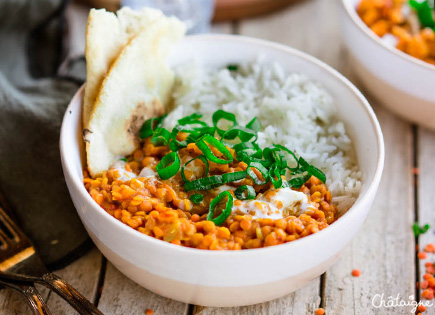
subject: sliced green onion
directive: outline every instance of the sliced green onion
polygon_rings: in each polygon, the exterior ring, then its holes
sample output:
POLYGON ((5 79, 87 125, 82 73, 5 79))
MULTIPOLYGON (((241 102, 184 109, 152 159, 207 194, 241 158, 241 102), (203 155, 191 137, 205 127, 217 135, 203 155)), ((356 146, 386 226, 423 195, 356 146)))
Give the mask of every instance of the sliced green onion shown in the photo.
POLYGON ((242 142, 246 142, 251 140, 256 141, 257 139, 257 133, 253 130, 245 127, 239 126, 234 126, 228 130, 222 135, 222 139, 231 140, 235 139, 237 136, 242 142))
POLYGON ((180 167, 180 161, 177 152, 171 152, 163 157, 156 167, 156 170, 159 176, 164 180, 168 179, 175 175, 178 171, 180 167))
POLYGON ((268 161, 253 157, 254 156, 246 155, 244 151, 242 151, 237 155, 237 159, 249 165, 249 164, 254 162, 262 165, 267 168, 274 163, 272 162, 274 161, 268 161))
POLYGON ((208 160, 218 164, 227 164, 233 162, 233 158, 231 154, 228 149, 224 146, 224 144, 212 136, 210 135, 204 135, 196 144, 199 149, 201 150, 208 160), (209 146, 209 145, 213 147, 223 154, 226 159, 223 159, 216 157, 209 146))
POLYGON ((163 128, 157 128, 154 132, 152 138, 151 137, 151 142, 156 146, 162 146, 167 145, 172 138, 172 134, 167 129, 163 128))
POLYGON ((261 123, 257 117, 254 117, 246 126, 246 128, 251 129, 257 132, 260 131, 262 126, 261 123))
POLYGON ((204 198, 204 196, 200 194, 194 194, 190 196, 190 200, 195 204, 198 204, 202 202, 204 198))
POLYGON ((307 162, 301 157, 299 158, 299 162, 301 166, 304 170, 308 172, 308 174, 315 176, 317 178, 324 183, 325 183, 326 179, 326 177, 324 173, 320 170, 307 162))
POLYGON ((288 183, 289 187, 300 188, 306 181, 310 179, 311 175, 309 174, 307 174, 307 175, 299 177, 292 178, 292 179, 288 181, 288 183))
POLYGON ((274 163, 269 170, 269 177, 275 189, 277 189, 281 187, 283 182, 282 179, 280 169, 278 165, 278 164, 274 163), (276 177, 277 179, 274 178, 276 177))
POLYGON ((238 199, 242 200, 251 199, 255 199, 256 195, 255 189, 251 186, 247 185, 242 185, 235 190, 235 195, 238 199), (246 191, 246 195, 245 193, 246 191))
POLYGON ((236 152, 237 158, 240 159, 239 156, 242 156, 256 158, 261 158, 263 154, 261 148, 254 142, 243 142, 233 146, 233 148, 236 152))
POLYGON ((166 114, 159 117, 154 117, 145 121, 141 128, 139 132, 139 136, 142 140, 153 135, 154 130, 159 127, 162 123, 163 119, 167 116, 166 114))
MULTIPOLYGON (((181 125, 189 124, 193 122, 198 123, 198 122, 197 120, 201 118, 202 118, 203 115, 198 113, 194 113, 190 115, 182 118, 178 120, 178 123, 181 125)), ((199 123, 202 123, 206 125, 207 124, 203 122, 199 122, 199 123)))
POLYGON ((290 170, 290 174, 292 175, 296 175, 304 173, 304 170, 301 168, 292 168, 288 167, 286 168, 290 170))
POLYGON ((200 191, 203 190, 207 190, 218 187, 219 186, 223 184, 223 182, 222 175, 215 175, 211 176, 198 179, 188 182, 186 182, 184 187, 186 191, 187 192, 192 190, 196 190, 200 191))
MULTIPOLYGON (((274 144, 274 146, 282 151, 283 151, 291 155, 294 159, 297 164, 296 169, 299 168, 299 161, 295 154, 296 153, 294 153, 290 150, 284 146, 283 146, 279 144, 274 144)), ((292 169, 291 167, 290 169, 292 169)))
POLYGON ((190 125, 176 125, 172 131, 172 136, 174 140, 175 143, 180 147, 185 147, 188 145, 187 144, 195 142, 199 139, 204 135, 208 134, 209 135, 214 135, 215 131, 215 127, 203 126, 197 128, 193 127, 190 125), (179 132, 187 133, 188 135, 185 141, 179 141, 175 138, 177 138, 179 132))
POLYGON ((213 114, 212 118, 213 124, 216 129, 217 132, 221 137, 227 130, 220 129, 218 126, 219 121, 223 119, 224 120, 226 120, 232 123, 232 125, 229 129, 237 125, 237 121, 235 115, 231 113, 227 112, 223 110, 218 110, 213 114))
POLYGON ((221 225, 228 217, 231 213, 233 204, 233 197, 229 191, 223 191, 216 197, 211 201, 209 209, 209 212, 207 216, 207 220, 214 222, 217 225, 221 225), (222 212, 218 217, 214 218, 213 219, 215 211, 215 210, 217 206, 226 196, 228 199, 226 203, 225 207, 222 212))
POLYGON ((186 146, 178 145, 175 141, 171 141, 169 144, 169 149, 174 152, 175 152, 184 147, 186 146))
POLYGON ((270 147, 266 147, 263 151, 263 156, 265 160, 272 161, 272 163, 278 163, 280 168, 285 168, 287 165, 284 154, 282 154, 281 149, 274 146, 268 146, 270 147))
POLYGON ((197 159, 199 159, 204 163, 206 168, 204 177, 208 175, 209 171, 209 164, 207 159, 206 159, 204 155, 200 155, 190 160, 184 164, 185 165, 181 167, 181 171, 180 173, 182 178, 184 182, 188 182, 190 181, 186 179, 184 171, 185 168, 188 164, 197 159))
POLYGON ((247 169, 247 173, 253 180, 255 184, 260 185, 266 184, 269 178, 268 174, 268 170, 261 164, 256 162, 251 162, 248 167, 247 169), (260 179, 252 169, 254 168, 257 169, 261 174, 263 178, 264 179, 260 179))
POLYGON ((230 71, 237 71, 238 69, 238 65, 234 64, 231 64, 227 66, 227 69, 230 71))
POLYGON ((427 0, 423 1, 409 0, 409 5, 417 11, 417 13, 419 20, 423 27, 433 27, 435 26, 435 22, 433 18, 433 16, 432 9, 427 0))
POLYGON ((121 158, 120 161, 128 162, 127 161, 127 159, 125 158, 121 158))
POLYGON ((248 142, 244 143, 239 143, 233 146, 233 148, 236 152, 243 151, 249 149, 261 150, 257 143, 253 142, 248 142))
POLYGON ((184 187, 187 192, 192 190, 196 190, 200 191, 215 188, 222 185, 227 183, 236 181, 247 177, 247 171, 238 171, 240 172, 227 173, 220 175, 215 175, 198 179, 188 182, 186 182, 184 187))
POLYGON ((225 173, 221 175, 224 184, 227 183, 234 182, 243 179, 247 177, 247 172, 245 171, 239 171, 235 172, 225 173))

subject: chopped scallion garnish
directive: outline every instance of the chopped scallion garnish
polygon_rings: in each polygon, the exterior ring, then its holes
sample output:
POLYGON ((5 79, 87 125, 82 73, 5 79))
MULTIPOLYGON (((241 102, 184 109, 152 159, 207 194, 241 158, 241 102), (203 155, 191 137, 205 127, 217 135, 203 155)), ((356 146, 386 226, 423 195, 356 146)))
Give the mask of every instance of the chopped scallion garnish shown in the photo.
POLYGON ((233 197, 229 191, 226 191, 222 192, 210 202, 209 212, 207 216, 207 220, 214 222, 217 225, 221 225, 228 217, 231 213, 233 204, 233 197), (220 215, 215 218, 214 219, 215 212, 217 205, 226 197, 227 197, 227 201, 225 205, 225 207, 220 215))
POLYGON ((190 196, 190 200, 195 204, 198 204, 202 202, 204 198, 204 196, 200 194, 194 194, 190 196))
POLYGON ((238 71, 238 65, 234 64, 231 64, 227 66, 227 69, 230 71, 238 71))
POLYGON ((207 159, 215 163, 220 164, 227 164, 233 162, 233 158, 231 154, 224 144, 212 136, 210 135, 204 135, 196 144, 199 149, 200 149, 207 159), (212 150, 209 146, 213 147, 223 155, 226 159, 223 159, 216 157, 212 150))
POLYGON ((163 119, 168 115, 162 115, 164 116, 156 117, 152 118, 146 121, 145 122, 142 126, 139 132, 139 137, 142 139, 148 138, 148 137, 152 136, 155 129, 161 126, 163 119))
POLYGON ((218 110, 213 114, 212 118, 213 124, 216 129, 217 133, 221 136, 227 131, 233 127, 237 125, 237 121, 235 115, 231 113, 227 112, 223 110, 218 110), (221 120, 225 120, 231 122, 232 124, 229 129, 225 130, 224 129, 220 129, 218 125, 221 120))
POLYGON ((248 167, 247 170, 248 175, 252 178, 255 184, 260 185, 266 184, 269 178, 268 171, 262 164, 255 162, 251 162, 248 167), (262 178, 261 179, 253 169, 255 169, 260 173, 262 178))
POLYGON ((177 152, 171 152, 163 157, 156 167, 156 170, 159 176, 164 180, 168 179, 175 175, 178 171, 180 167, 180 161, 177 152))
MULTIPOLYGON (((162 127, 162 122, 166 115, 147 120, 143 125, 140 131, 140 139, 151 137, 151 142, 156 146, 163 146, 167 145, 172 152, 165 155, 156 167, 157 172, 162 179, 168 179, 177 174, 181 167, 181 177, 184 183, 185 192, 196 190, 201 191, 212 189, 228 183, 235 182, 248 177, 252 178, 255 185, 265 185, 270 181, 276 189, 288 187, 300 188, 313 175, 323 182, 327 181, 324 173, 301 157, 297 158, 296 154, 284 146, 277 144, 262 149, 257 143, 258 132, 261 128, 261 122, 255 116, 245 127, 238 125, 235 114, 222 110, 218 110, 212 115, 213 127, 202 121, 202 114, 194 113, 178 120, 178 124, 170 131, 162 127), (229 148, 235 152, 236 160, 248 164, 246 171, 229 172, 219 175, 209 175, 209 163, 213 162, 221 165, 234 163, 234 158, 229 148), (205 171, 201 178, 190 180, 186 179, 185 168, 196 159, 200 159, 205 164, 205 171), (182 166, 177 152, 181 149, 185 148, 191 143, 195 143, 202 154, 191 159, 182 166), (291 178, 287 181, 282 175, 290 174, 291 178), (215 138, 216 132, 221 138, 215 138), (235 143, 236 137, 241 142, 235 143)), ((256 195, 254 186, 243 185, 235 190, 236 197, 240 199, 253 199, 256 195)), ((197 193, 190 196, 193 203, 203 202, 203 195, 197 193)))
POLYGON ((242 200, 251 199, 255 199, 256 195, 255 189, 251 186, 247 185, 242 185, 235 190, 235 195, 238 199, 242 200))

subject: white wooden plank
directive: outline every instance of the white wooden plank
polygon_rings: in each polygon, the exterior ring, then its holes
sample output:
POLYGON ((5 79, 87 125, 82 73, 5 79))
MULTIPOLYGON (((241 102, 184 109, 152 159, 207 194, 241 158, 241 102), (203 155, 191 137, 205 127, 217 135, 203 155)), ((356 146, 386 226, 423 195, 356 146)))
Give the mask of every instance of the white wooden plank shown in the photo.
POLYGON ((230 308, 216 308, 195 306, 194 315, 249 315, 253 314, 272 315, 288 315, 313 314, 320 304, 320 297, 318 293, 320 285, 320 278, 316 278, 305 287, 293 293, 281 298, 265 303, 250 306, 230 308))
POLYGON ((106 314, 116 314, 143 315, 147 309, 152 309, 155 314, 181 314, 186 314, 188 310, 188 305, 183 303, 168 299, 153 293, 141 287, 121 274, 110 262, 108 264, 101 297, 98 306, 101 311, 106 314))
POLYGON ((341 35, 339 29, 339 23, 337 6, 339 0, 305 0, 296 3, 279 12, 241 22, 239 29, 240 34, 269 40, 288 45, 308 53, 326 62, 335 68, 340 61, 341 46, 340 43, 341 35))
MULTIPOLYGON (((429 224, 431 225, 431 229, 427 233, 420 236, 419 239, 420 250, 424 250, 424 247, 429 243, 435 243, 435 209, 433 197, 435 190, 435 184, 434 180, 435 176, 435 168, 433 167, 435 159, 435 132, 420 128, 418 132, 418 163, 419 167, 418 196, 419 211, 418 216, 420 225, 429 224)), ((427 262, 435 262, 435 254, 428 254, 428 259, 420 261, 419 267, 420 273, 418 281, 423 281, 422 276, 427 268, 423 265, 427 262)), ((435 315, 435 306, 431 306, 424 314, 435 315)), ((432 299, 431 303, 435 303, 432 299)))
MULTIPOLYGON (((94 303, 98 288, 98 282, 101 269, 102 259, 101 253, 95 248, 84 256, 65 268, 55 272, 69 283, 88 299, 94 303)), ((53 314, 76 314, 73 308, 66 302, 53 292, 52 291, 47 301, 47 305, 53 314)))

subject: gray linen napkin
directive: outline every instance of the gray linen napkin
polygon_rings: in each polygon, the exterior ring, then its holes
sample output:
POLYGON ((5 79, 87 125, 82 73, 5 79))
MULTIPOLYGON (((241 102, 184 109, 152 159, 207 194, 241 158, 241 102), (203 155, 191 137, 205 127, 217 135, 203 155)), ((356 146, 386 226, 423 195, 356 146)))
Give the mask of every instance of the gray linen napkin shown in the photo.
POLYGON ((66 1, 56 0, 0 0, 0 188, 20 226, 33 242, 45 263, 52 269, 60 268, 76 258, 91 246, 87 235, 76 213, 69 196, 62 172, 58 144, 60 127, 63 114, 70 99, 78 87, 77 83, 56 77, 56 71, 62 59, 62 48, 61 41, 64 34, 64 25, 62 16, 66 1))

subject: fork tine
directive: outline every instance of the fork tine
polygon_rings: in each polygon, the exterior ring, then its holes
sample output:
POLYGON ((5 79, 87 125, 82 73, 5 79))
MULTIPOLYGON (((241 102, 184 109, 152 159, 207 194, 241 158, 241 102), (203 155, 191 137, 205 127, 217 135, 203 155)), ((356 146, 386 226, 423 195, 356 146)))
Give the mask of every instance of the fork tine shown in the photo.
POLYGON ((10 245, 10 240, 9 238, 4 231, 0 229, 0 241, 1 243, 0 250, 6 250, 10 245))
POLYGON ((0 221, 8 230, 14 237, 15 242, 16 241, 20 241, 19 240, 22 236, 23 235, 21 231, 11 219, 0 205, 0 221))

